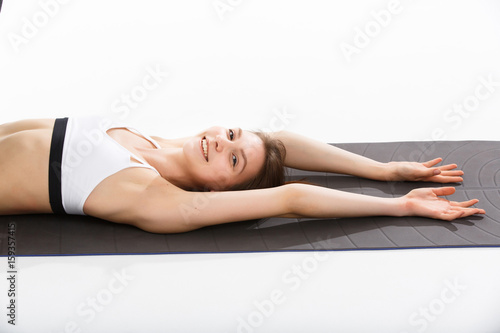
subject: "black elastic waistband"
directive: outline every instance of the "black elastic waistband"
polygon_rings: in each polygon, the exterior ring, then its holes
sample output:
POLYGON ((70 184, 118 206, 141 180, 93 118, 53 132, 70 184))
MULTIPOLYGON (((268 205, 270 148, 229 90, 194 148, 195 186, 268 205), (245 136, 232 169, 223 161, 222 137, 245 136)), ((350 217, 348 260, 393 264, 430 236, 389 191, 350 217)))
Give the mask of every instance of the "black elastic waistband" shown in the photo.
POLYGON ((61 180, 61 172, 63 148, 68 118, 57 118, 54 125, 51 142, 49 162, 49 197, 52 211, 57 214, 66 214, 62 203, 61 180))

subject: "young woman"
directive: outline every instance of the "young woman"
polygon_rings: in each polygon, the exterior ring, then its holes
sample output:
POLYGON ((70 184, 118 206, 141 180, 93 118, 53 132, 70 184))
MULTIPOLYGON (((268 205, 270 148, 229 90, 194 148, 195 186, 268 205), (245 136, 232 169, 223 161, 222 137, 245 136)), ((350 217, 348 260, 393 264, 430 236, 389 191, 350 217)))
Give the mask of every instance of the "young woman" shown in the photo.
POLYGON ((131 224, 149 232, 164 233, 183 232, 210 225, 268 217, 346 217, 379 215, 394 216, 418 215, 437 219, 450 220, 475 214, 485 214, 484 210, 470 207, 479 201, 453 202, 437 197, 454 194, 454 187, 428 188, 416 189, 399 198, 382 198, 350 193, 302 183, 284 184, 284 166, 307 170, 340 173, 384 181, 430 181, 444 183, 462 181, 462 172, 453 164, 435 167, 442 160, 438 158, 424 163, 402 162, 381 163, 287 131, 266 134, 219 127, 212 127, 194 136, 176 139, 149 137, 134 129, 101 117, 82 117, 21 121, 0 125, 0 214, 51 213, 86 214, 114 222, 131 224))

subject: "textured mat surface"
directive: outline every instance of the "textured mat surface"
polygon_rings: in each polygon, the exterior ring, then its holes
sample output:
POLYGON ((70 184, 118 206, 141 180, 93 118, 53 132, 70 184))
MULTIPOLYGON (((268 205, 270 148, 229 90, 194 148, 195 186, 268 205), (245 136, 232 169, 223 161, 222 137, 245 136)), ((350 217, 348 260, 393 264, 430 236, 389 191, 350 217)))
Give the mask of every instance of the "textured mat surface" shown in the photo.
MULTIPOLYGON (((425 161, 435 157, 443 157, 443 163, 455 163, 465 172, 464 183, 454 185, 458 191, 449 199, 461 201, 477 197, 481 202, 477 205, 487 211, 485 216, 474 216, 457 220, 451 223, 416 217, 381 217, 338 219, 292 219, 274 218, 213 226, 187 233, 166 235, 151 234, 130 226, 111 223, 91 217, 77 216, 36 215, 0 216, 0 255, 8 255, 9 238, 15 241, 16 255, 165 253, 265 251, 360 249, 403 248, 466 246, 500 246, 500 142, 480 141, 461 142, 424 142, 340 144, 335 146, 384 162, 402 160, 425 161)), ((382 182, 342 175, 290 170, 288 179, 293 180, 305 178, 310 181, 325 186, 345 191, 384 197, 400 196, 417 187, 442 186, 434 183, 382 182)))

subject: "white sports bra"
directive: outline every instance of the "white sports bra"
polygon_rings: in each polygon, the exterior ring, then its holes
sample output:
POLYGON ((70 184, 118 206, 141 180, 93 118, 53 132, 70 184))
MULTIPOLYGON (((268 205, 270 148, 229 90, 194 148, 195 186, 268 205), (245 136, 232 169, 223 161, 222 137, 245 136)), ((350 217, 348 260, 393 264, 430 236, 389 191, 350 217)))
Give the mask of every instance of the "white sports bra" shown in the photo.
POLYGON ((118 143, 107 134, 108 129, 119 128, 124 128, 143 137, 150 142, 157 148, 161 148, 159 144, 149 136, 143 134, 137 130, 119 123, 109 118, 94 116, 90 117, 69 117, 64 142, 61 167, 61 186, 62 202, 65 212, 69 214, 85 215, 83 208, 85 202, 89 195, 100 182, 109 176, 126 168, 135 167, 149 168, 160 175, 156 169, 118 143), (131 157, 140 162, 131 161, 131 157))

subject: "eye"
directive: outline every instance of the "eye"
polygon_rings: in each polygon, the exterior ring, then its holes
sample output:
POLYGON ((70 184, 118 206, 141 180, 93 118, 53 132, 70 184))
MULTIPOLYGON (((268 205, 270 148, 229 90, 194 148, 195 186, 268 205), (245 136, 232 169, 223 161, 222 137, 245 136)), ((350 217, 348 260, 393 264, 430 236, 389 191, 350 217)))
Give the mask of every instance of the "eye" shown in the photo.
POLYGON ((232 155, 233 167, 236 165, 237 161, 237 157, 234 155, 232 155))
POLYGON ((233 140, 234 138, 234 131, 231 129, 229 129, 229 132, 230 140, 233 140))

